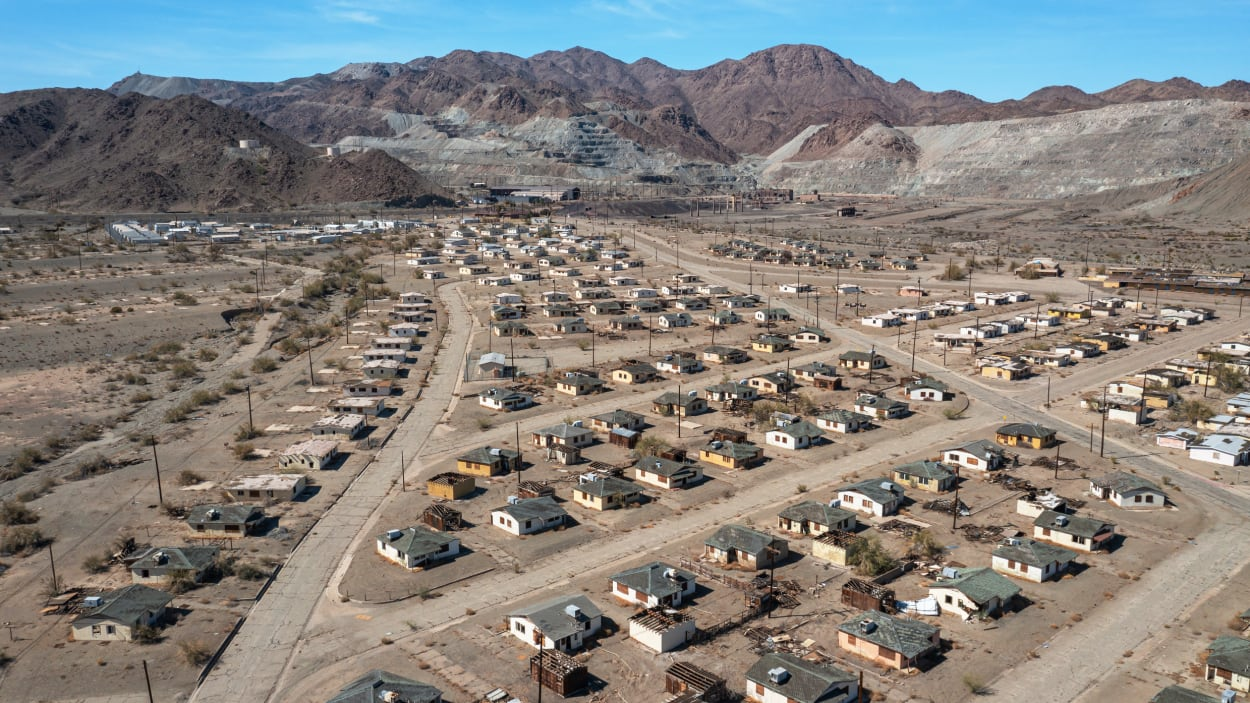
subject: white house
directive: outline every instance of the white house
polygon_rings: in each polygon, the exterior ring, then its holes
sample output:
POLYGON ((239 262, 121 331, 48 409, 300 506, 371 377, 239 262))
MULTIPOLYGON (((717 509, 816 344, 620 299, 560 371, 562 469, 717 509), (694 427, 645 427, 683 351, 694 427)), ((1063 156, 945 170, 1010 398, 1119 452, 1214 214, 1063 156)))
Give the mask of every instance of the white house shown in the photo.
POLYGON ((975 440, 958 446, 942 450, 942 462, 984 473, 1001 468, 1005 461, 1005 453, 1003 449, 993 442, 986 440, 975 440))
POLYGON ((815 417, 815 424, 822 429, 845 434, 870 429, 872 425, 872 418, 867 415, 847 410, 835 409, 815 417))
POLYGON ((673 567, 660 561, 615 573, 610 578, 611 595, 627 604, 638 605, 645 608, 664 607, 678 607, 695 594, 696 586, 696 577, 693 573, 673 567))
POLYGON ((896 513, 905 496, 904 486, 884 478, 878 478, 858 482, 838 489, 838 498, 842 508, 880 517, 896 513))
POLYGON ((629 620, 629 637, 645 647, 657 653, 663 653, 679 648, 696 637, 696 621, 680 612, 669 610, 649 610, 632 615, 629 620))
POLYGON ((1225 466, 1238 466, 1250 463, 1250 439, 1239 435, 1216 433, 1204 438, 1198 442, 1191 444, 1188 450, 1190 459, 1225 466))
POLYGON ((1166 496, 1156 484, 1144 478, 1130 473, 1117 471, 1090 480, 1090 492, 1096 496, 1124 509, 1164 508, 1166 504, 1166 496))
POLYGON ((831 666, 810 662, 788 653, 765 653, 746 673, 746 700, 756 703, 851 703, 859 698, 858 676, 831 666))
POLYGON ((384 558, 410 570, 422 568, 439 561, 452 558, 460 553, 460 542, 458 538, 420 526, 413 526, 403 529, 390 530, 376 537, 376 551, 384 558))
POLYGON ((965 620, 978 616, 989 617, 1010 609, 1021 589, 1004 576, 989 568, 959 569, 955 576, 938 580, 929 586, 929 596, 935 600, 942 612, 953 614, 965 620))
POLYGON ((786 449, 804 449, 819 443, 824 433, 820 428, 809 422, 801 420, 788 423, 783 426, 774 428, 766 433, 766 444, 786 449))
POLYGON ((584 595, 563 596, 518 609, 509 614, 509 631, 517 638, 533 647, 543 649, 557 649, 567 653, 581 648, 587 638, 598 632, 602 625, 602 611, 584 595))
POLYGON ((1067 571, 1077 557, 1076 553, 1065 548, 1030 539, 1010 538, 993 550, 991 565, 994 571, 1013 577, 1039 583, 1053 578, 1057 578, 1067 571))
POLYGON ((512 411, 523 409, 529 407, 533 404, 533 397, 527 394, 509 390, 504 388, 491 388, 479 394, 479 405, 493 410, 512 411))
POLYGON ((508 504, 491 511, 491 525, 517 536, 532 534, 563 525, 568 516, 565 510, 558 505, 552 497, 544 496, 535 498, 511 500, 508 504))
POLYGON ((278 466, 283 469, 295 469, 322 470, 332 463, 338 455, 337 449, 338 444, 335 440, 321 439, 310 439, 290 445, 278 455, 278 466))

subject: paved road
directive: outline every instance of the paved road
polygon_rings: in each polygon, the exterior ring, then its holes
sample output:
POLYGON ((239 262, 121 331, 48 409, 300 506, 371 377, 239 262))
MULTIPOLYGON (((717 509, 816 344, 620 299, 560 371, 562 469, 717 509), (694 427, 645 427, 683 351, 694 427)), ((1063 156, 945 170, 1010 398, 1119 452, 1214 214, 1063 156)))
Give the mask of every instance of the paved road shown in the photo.
MULTIPOLYGON (((389 443, 347 488, 285 562, 266 595, 248 612, 245 622, 215 668, 190 699, 207 703, 251 702, 273 700, 272 696, 317 604, 325 597, 328 582, 344 554, 350 554, 358 535, 390 493, 400 474, 399 448, 421 446, 433 430, 433 423, 412 420, 422 417, 418 409, 399 427, 389 443)), ((454 284, 439 289, 451 317, 443 351, 452 359, 463 358, 471 328, 470 321, 454 284)), ((452 396, 458 374, 446 369, 432 376, 423 396, 444 398, 452 396)))

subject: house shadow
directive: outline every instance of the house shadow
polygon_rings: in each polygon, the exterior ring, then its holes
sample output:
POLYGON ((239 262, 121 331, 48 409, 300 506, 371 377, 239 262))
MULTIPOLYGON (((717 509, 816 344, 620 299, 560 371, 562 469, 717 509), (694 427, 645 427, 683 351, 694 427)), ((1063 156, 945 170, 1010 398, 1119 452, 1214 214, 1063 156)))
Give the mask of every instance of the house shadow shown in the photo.
POLYGON ((1123 534, 1117 532, 1109 539, 1104 542, 1105 547, 1097 551, 1112 554, 1121 548, 1125 540, 1125 538, 1123 534))
MULTIPOLYGON (((1079 561, 1072 561, 1064 574, 1076 577, 1088 570, 1094 567, 1090 564, 1079 561)), ((1062 580, 1062 574, 1059 579, 1052 579, 1055 580, 1062 580)))
POLYGON ((279 517, 271 515, 266 515, 262 520, 253 527, 249 534, 255 536, 264 537, 273 536, 270 534, 279 528, 279 517))
POLYGON ((376 415, 376 419, 388 419, 392 417, 398 413, 398 408, 392 407, 387 407, 380 412, 376 415))
POLYGON ((320 469, 320 471, 337 471, 341 469, 352 455, 352 452, 339 452, 333 459, 320 469))
MULTIPOLYGON (((1020 613, 1035 605, 1035 601, 1028 597, 1022 592, 1016 595, 1011 604, 1010 613, 1020 613)), ((1009 613, 1001 612, 997 616, 992 619, 996 620, 1000 620, 1009 613)))
POLYGON ((306 485, 303 491, 302 491, 291 500, 292 503, 304 503, 310 500, 321 492, 322 486, 318 485, 306 485))
POLYGON ((172 605, 167 605, 160 624, 167 627, 171 627, 176 625, 190 615, 194 611, 190 608, 184 607, 176 607, 172 605))

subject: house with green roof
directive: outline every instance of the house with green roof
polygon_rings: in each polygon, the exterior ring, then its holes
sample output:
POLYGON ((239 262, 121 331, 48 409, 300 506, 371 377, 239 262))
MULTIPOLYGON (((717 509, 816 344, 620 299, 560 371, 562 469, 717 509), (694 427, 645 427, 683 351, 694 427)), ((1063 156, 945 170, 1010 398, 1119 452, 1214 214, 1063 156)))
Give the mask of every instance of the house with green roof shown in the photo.
POLYGON ((945 492, 954 488, 957 482, 957 478, 954 469, 942 463, 928 460, 921 460, 896 466, 892 472, 892 478, 896 482, 919 490, 936 493, 945 492))
POLYGON ((1219 698, 1176 685, 1170 685, 1160 690, 1150 699, 1149 703, 1220 703, 1219 698))
POLYGON ((167 606, 174 598, 168 593, 139 584, 94 596, 83 598, 83 610, 71 623, 72 640, 81 641, 132 641, 140 627, 155 627, 163 621, 167 606))
POLYGON ((783 531, 805 535, 820 535, 833 531, 850 532, 857 528, 857 518, 855 513, 817 501, 804 501, 785 508, 778 513, 777 527, 783 531))
POLYGON ((995 441, 1002 445, 1014 447, 1028 447, 1034 449, 1043 449, 1053 446, 1057 439, 1057 431, 1035 423, 1008 423, 997 428, 995 434, 995 441))
POLYGON ((1205 665, 1205 675, 1206 679, 1220 685, 1224 685, 1241 692, 1250 692, 1250 640, 1232 636, 1221 636, 1212 642, 1206 650, 1208 654, 1205 665))
POLYGON ((452 558, 460 552, 460 539, 432 530, 423 526, 413 526, 402 529, 389 530, 376 537, 376 550, 384 558, 411 570, 425 567, 437 562, 452 558))
POLYGON ((953 614, 965 620, 976 617, 991 617, 1011 609, 1014 601, 1021 589, 1009 579, 990 568, 961 569, 955 577, 942 579, 929 586, 929 596, 936 600, 941 611, 953 614))
POLYGON ((838 626, 838 643, 840 648, 868 659, 879 665, 900 670, 912 670, 923 659, 937 652, 940 646, 940 629, 921 621, 887 614, 876 610, 868 610, 855 616, 838 626))
POLYGON ((216 561, 220 550, 215 546, 194 546, 178 547, 152 547, 141 554, 130 564, 132 583, 159 586, 166 585, 175 574, 188 574, 196 583, 200 582, 216 561))
POLYGON ((850 703, 859 697, 858 676, 834 667, 805 660, 788 653, 765 653, 746 673, 746 697, 748 701, 757 701, 761 703, 850 703))
POLYGON ((442 691, 434 686, 410 679, 379 669, 374 669, 344 686, 339 693, 325 703, 386 703, 397 700, 406 703, 443 703, 442 691))
POLYGON ((573 487, 573 500, 577 504, 590 509, 600 511, 626 507, 630 503, 641 501, 641 488, 630 481, 609 476, 580 482, 573 487))
POLYGON ((769 430, 766 434, 766 444, 786 449, 804 449, 820 443, 825 433, 814 424, 805 420, 797 420, 769 430))
POLYGON ((766 568, 784 560, 788 557, 788 541, 742 525, 731 524, 722 526, 704 542, 705 547, 704 556, 723 564, 736 564, 755 569, 766 568))

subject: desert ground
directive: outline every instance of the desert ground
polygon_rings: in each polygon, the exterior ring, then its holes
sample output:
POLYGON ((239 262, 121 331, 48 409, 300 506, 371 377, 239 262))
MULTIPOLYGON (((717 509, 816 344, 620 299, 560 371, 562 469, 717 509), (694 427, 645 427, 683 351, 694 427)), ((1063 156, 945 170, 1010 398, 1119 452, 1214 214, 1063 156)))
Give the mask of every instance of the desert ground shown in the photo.
MULTIPOLYGON (((604 234, 646 265, 624 272, 655 288, 681 271, 787 309, 793 319, 763 329, 750 320, 713 330, 696 311, 695 326, 606 334, 608 316, 585 315, 595 334, 555 335, 539 311, 541 291, 574 292, 573 280, 558 277, 496 289, 440 266, 448 275, 437 282, 419 279, 402 254, 429 236, 383 235, 326 247, 280 242, 135 251, 113 246, 99 229, 4 236, 0 270, 0 493, 29 522, 4 528, 10 554, 0 557, 0 700, 146 701, 145 661, 156 700, 324 700, 364 670, 382 668, 438 685, 454 703, 476 702, 496 688, 534 701, 525 663, 535 650, 506 634, 506 617, 517 605, 582 592, 604 610, 608 626, 580 656, 595 679, 579 699, 641 701, 662 699, 664 669, 675 659, 707 668, 740 692, 743 672, 768 648, 786 648, 863 675, 874 700, 1120 700, 1178 681, 1214 693, 1195 666, 1204 643, 1221 634, 1238 634, 1245 608, 1249 500, 1241 475, 1154 445, 1155 433, 1185 424, 1156 409, 1145 427, 1106 423, 1079 400, 1108 382, 1238 336, 1246 330, 1237 299, 1148 291, 1138 297, 1143 306, 1202 305, 1217 310, 1216 319, 1016 382, 981 378, 972 353, 943 352, 931 343, 935 332, 1111 294, 1080 274, 1119 264, 1242 271, 1250 263, 1250 232, 1198 222, 1122 221, 1089 207, 992 202, 845 199, 864 213, 842 219, 831 206, 784 205, 763 212, 624 217, 628 204, 597 202, 590 216, 554 218, 575 223, 581 235, 604 234), (838 599, 852 572, 811 556, 810 539, 789 536, 792 556, 771 575, 792 588, 793 602, 701 643, 660 656, 640 647, 626 635, 633 609, 608 594, 608 575, 654 560, 698 563, 704 540, 719 524, 743 523, 775 533, 777 510, 804 499, 827 501, 848 480, 887 476, 895 464, 932 457, 940 448, 992 436, 1003 422, 1038 421, 1059 431, 1059 469, 1038 464, 1055 450, 1024 450, 1008 475, 1084 503, 1080 512, 1117 523, 1117 547, 1107 553, 1083 554, 1071 578, 1041 584, 1019 582, 1024 596, 1017 611, 988 622, 919 616, 941 628, 944 645, 938 661, 908 675, 873 665, 838 649, 835 628, 855 614, 838 599), (805 415, 851 405, 860 389, 899 397, 899 382, 916 371, 946 381, 956 399, 939 403, 912 402, 909 416, 851 436, 827 433, 825 443, 802 452, 765 447, 766 462, 735 472, 704 464, 706 480, 682 492, 645 488, 641 505, 599 513, 572 502, 571 491, 587 465, 556 465, 530 444, 530 432, 621 408, 647 417, 646 436, 687 451, 706 444, 713 427, 744 431, 762 445, 764 425, 752 412, 712 411, 683 421, 655 413, 651 401, 665 391, 696 391, 729 380, 874 349, 890 366, 872 375, 840 369, 843 390, 818 390, 805 383, 793 394, 769 399, 805 415), (130 582, 118 544, 179 545, 196 541, 179 518, 191 506, 221 499, 229 479, 277 470, 276 454, 306 434, 343 381, 354 378, 369 337, 382 336, 399 293, 416 291, 434 302, 384 415, 369 419, 367 434, 341 443, 342 459, 310 476, 311 489, 295 501, 268 501, 260 534, 218 543, 232 571, 177 595, 156 642, 75 642, 68 635, 74 612, 40 614, 52 592, 95 593, 130 582), (485 445, 523 450, 525 471, 477 480, 477 491, 454 504, 467 525, 457 535, 466 549, 456 560, 412 573, 384 561, 373 550, 376 535, 413 524, 434 500, 426 491, 426 478, 453 469, 464 451, 485 445), (552 386, 563 370, 594 369, 604 375, 625 359, 654 361, 712 344, 742 347, 762 332, 819 324, 831 341, 573 399, 552 386), (925 255, 915 271, 831 271, 712 257, 707 248, 734 238, 779 247, 785 239, 885 256, 925 255), (1026 290, 1034 299, 887 330, 868 329, 858 318, 915 303, 898 288, 918 282, 933 300, 968 299, 974 291, 1026 290), (490 526, 489 513, 515 494, 517 480, 547 482, 573 520, 562 530, 516 538, 490 526), (1168 508, 1158 511, 1125 511, 1089 496, 1089 477, 1128 469, 1167 486, 1168 508), (476 375, 475 360, 502 351, 527 374, 510 383, 536 394, 535 406, 505 414, 478 405, 478 395, 502 383, 476 375), (520 293, 534 335, 518 339, 490 334, 490 310, 497 292, 520 293), (1023 279, 1011 273, 1021 261, 1044 255, 1064 265, 1063 278, 1023 279), (817 287, 815 296, 779 293, 779 284, 801 281, 817 287), (835 296, 836 283, 854 283, 863 291, 835 296), (7 539, 20 526, 39 538, 7 539), (963 280, 942 280, 953 264, 963 280)), ((900 519, 929 533, 942 548, 888 584, 903 601, 925 595, 942 566, 982 567, 1000 537, 1029 533, 1032 520, 1014 511, 1020 488, 963 476, 959 496, 971 514, 955 517, 923 506, 931 497, 912 490, 900 519)), ((689 612, 703 628, 740 614, 743 595, 704 577, 689 612)), ((1101 319, 987 340, 978 355, 1035 348, 1102 326, 1101 319)), ((903 559, 915 545, 885 519, 860 518, 889 553, 903 559)), ((636 459, 629 450, 600 441, 583 452, 588 461, 627 467, 636 459)), ((1218 405, 1225 395, 1182 387, 1181 398, 1218 405)), ((749 580, 753 574, 706 566, 724 578, 749 580)), ((608 276, 573 262, 583 277, 608 276)))

